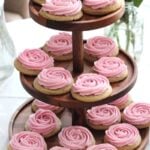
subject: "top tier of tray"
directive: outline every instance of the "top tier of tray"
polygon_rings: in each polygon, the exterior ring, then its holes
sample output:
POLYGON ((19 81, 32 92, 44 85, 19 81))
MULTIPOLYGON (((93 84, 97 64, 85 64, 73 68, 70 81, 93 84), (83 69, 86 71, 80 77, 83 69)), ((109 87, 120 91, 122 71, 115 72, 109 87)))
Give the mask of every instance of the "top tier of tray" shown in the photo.
POLYGON ((84 13, 83 12, 83 16, 80 20, 74 21, 58 21, 48 20, 39 15, 39 11, 41 7, 41 6, 35 3, 30 0, 29 5, 29 9, 31 17, 38 23, 44 26, 55 29, 59 30, 70 31, 82 31, 94 29, 104 27, 113 23, 122 17, 122 16, 124 12, 124 6, 119 9, 116 11, 108 15, 104 16, 96 16, 88 15, 84 13))

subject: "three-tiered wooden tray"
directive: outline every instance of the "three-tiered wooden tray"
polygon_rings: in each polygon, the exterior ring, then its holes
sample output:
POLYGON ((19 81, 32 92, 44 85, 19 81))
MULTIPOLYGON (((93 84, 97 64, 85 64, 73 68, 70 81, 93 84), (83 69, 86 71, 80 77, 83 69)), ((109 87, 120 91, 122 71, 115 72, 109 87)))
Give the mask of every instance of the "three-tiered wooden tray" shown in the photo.
MULTIPOLYGON (((33 19, 40 24, 47 27, 59 30, 68 31, 72 31, 73 45, 73 61, 63 62, 55 62, 55 66, 61 66, 69 70, 72 74, 74 78, 80 74, 84 72, 91 72, 92 64, 87 63, 83 58, 84 53, 83 50, 83 46, 82 31, 94 29, 107 26, 118 20, 123 15, 124 11, 124 7, 122 7, 116 11, 108 15, 99 17, 100 16, 92 16, 85 14, 83 16, 80 20, 77 21, 63 22, 48 20, 44 18, 39 15, 39 11, 41 7, 30 0, 29 5, 30 14, 33 19)), ((33 85, 33 81, 35 77, 28 76, 20 73, 20 79, 23 86, 27 91, 29 93, 34 97, 39 99, 47 103, 59 106, 62 106, 70 110, 72 123, 69 125, 82 125, 86 126, 85 121, 84 113, 85 109, 94 106, 110 102, 124 95, 131 90, 136 81, 137 77, 137 68, 136 64, 130 56, 123 51, 121 49, 118 56, 119 57, 124 60, 128 68, 129 72, 128 77, 124 80, 120 82, 114 83, 112 85, 113 91, 111 96, 100 101, 87 103, 78 101, 72 98, 70 93, 64 95, 58 96, 50 96, 39 92, 34 89, 33 85)), ((33 100, 30 100, 24 104, 16 111, 11 120, 9 128, 9 132, 10 138, 14 134, 20 131, 24 130, 24 126, 25 122, 30 114, 32 113, 31 108, 31 104, 33 100)), ((136 150, 143 150, 146 145, 148 141, 149 131, 149 127, 144 129, 140 130, 141 135, 143 140, 140 146, 136 150)), ((95 137, 98 144, 103 142, 104 131, 97 131, 90 129, 95 137)), ((49 148, 55 145, 59 145, 57 138, 57 135, 54 136, 45 140, 47 143, 49 148)), ((68 125, 68 116, 64 116, 62 113, 61 117, 63 126, 68 125)))

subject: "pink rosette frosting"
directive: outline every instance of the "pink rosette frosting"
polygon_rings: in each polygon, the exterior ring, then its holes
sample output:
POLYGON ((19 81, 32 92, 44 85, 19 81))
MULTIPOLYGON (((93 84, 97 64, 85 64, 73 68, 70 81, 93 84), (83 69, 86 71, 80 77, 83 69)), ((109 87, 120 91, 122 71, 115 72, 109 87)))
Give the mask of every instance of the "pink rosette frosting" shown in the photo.
POLYGON ((128 93, 123 96, 117 99, 110 103, 108 104, 113 105, 118 107, 123 105, 127 103, 129 99, 129 94, 128 93))
POLYGON ((121 124, 116 124, 109 127, 109 129, 105 131, 105 138, 107 141, 108 142, 117 147, 121 147, 123 146, 135 144, 137 140, 138 137, 139 139, 140 135, 138 129, 134 126, 130 124, 124 123, 119 123, 121 124))
POLYGON ((49 57, 48 54, 47 54, 43 51, 40 49, 27 49, 25 50, 21 53, 20 54, 18 57, 18 60, 26 67, 30 69, 39 70, 43 70, 41 69, 46 68, 54 66, 54 61, 53 57, 49 57))
POLYGON ((48 52, 49 51, 53 54, 57 56, 59 56, 67 54, 72 52, 72 36, 70 34, 63 32, 64 33, 60 33, 57 35, 52 36, 47 42, 46 44, 48 48, 48 52))
POLYGON ((99 58, 105 56, 112 56, 114 52, 114 49, 116 49, 116 45, 114 41, 111 38, 99 36, 95 36, 95 37, 88 39, 86 43, 84 44, 84 48, 86 53, 90 54, 99 58))
POLYGON ((57 89, 62 88, 71 84, 72 84, 73 80, 71 73, 67 70, 61 67, 50 67, 52 68, 44 69, 38 74, 38 83, 48 89, 57 89))
POLYGON ((109 104, 103 104, 105 105, 101 105, 93 107, 92 108, 87 110, 86 117, 88 121, 95 125, 105 125, 107 126, 118 123, 119 121, 120 123, 121 118, 121 114, 119 109, 115 106, 107 105, 109 104))
POLYGON ((11 150, 47 150, 47 147, 45 142, 43 138, 40 134, 33 132, 25 131, 21 131, 23 132, 20 132, 14 135, 13 136, 9 143, 11 148, 11 150))
POLYGON ((117 150, 117 148, 112 145, 108 143, 104 143, 102 144, 94 145, 87 148, 87 150, 117 150))
POLYGON ((58 15, 70 16, 74 15, 81 11, 82 7, 82 4, 80 0, 46 0, 46 3, 42 5, 42 10, 50 13, 51 14, 57 15, 60 16, 58 15))
POLYGON ((78 76, 78 77, 75 83, 73 84, 72 89, 73 92, 78 93, 83 96, 90 95, 97 95, 101 94, 107 90, 110 86, 109 80, 104 76, 98 74, 92 73, 85 73, 78 76))
POLYGON ((124 109, 123 114, 123 118, 128 122, 131 124, 136 125, 141 125, 150 123, 150 104, 146 103, 133 103, 131 104, 124 109))
POLYGON ((61 145, 72 150, 81 150, 85 149, 90 146, 95 144, 95 140, 92 134, 87 128, 80 126, 68 126, 70 127, 66 127, 61 130, 61 132, 59 132, 58 137, 60 145, 61 145))
POLYGON ((55 129, 57 128, 57 119, 58 119, 56 115, 52 112, 53 111, 40 109, 38 110, 33 114, 30 115, 26 123, 27 127, 30 131, 36 132, 44 136, 44 135, 48 135, 50 133, 55 129))
POLYGON ((93 9, 97 9, 106 7, 115 3, 117 1, 115 0, 83 0, 83 4, 87 6, 92 8, 93 9))
POLYGON ((56 106, 54 105, 48 104, 37 99, 35 99, 33 103, 34 103, 34 106, 35 104, 38 109, 50 110, 54 112, 56 112, 61 109, 63 109, 63 107, 56 106))
POLYGON ((71 149, 63 147, 57 146, 55 146, 49 149, 50 150, 69 150, 71 149))
POLYGON ((107 77, 114 77, 121 76, 119 75, 127 71, 127 66, 124 62, 123 60, 118 57, 103 57, 98 60, 94 62, 94 65, 93 70, 100 74, 101 74, 107 77))

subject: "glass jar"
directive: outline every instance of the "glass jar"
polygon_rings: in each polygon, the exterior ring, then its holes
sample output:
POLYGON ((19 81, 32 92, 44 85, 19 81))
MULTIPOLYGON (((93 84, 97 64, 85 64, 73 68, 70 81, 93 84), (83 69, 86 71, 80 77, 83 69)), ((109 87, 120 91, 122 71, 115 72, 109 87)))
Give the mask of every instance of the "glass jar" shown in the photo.
POLYGON ((6 26, 4 15, 3 4, 4 6, 4 0, 0 0, 0 82, 5 79, 9 77, 13 72, 14 66, 13 68, 13 63, 15 56, 15 49, 12 39, 11 39, 7 29, 6 26))
POLYGON ((136 60, 138 61, 143 50, 143 37, 144 33, 143 32, 144 22, 143 18, 140 13, 138 9, 138 7, 136 7, 133 5, 133 1, 129 1, 131 0, 125 2, 125 12, 122 18, 113 24, 107 27, 106 26, 105 32, 106 36, 108 36, 114 39, 118 44, 119 48, 125 51, 129 54, 136 60))

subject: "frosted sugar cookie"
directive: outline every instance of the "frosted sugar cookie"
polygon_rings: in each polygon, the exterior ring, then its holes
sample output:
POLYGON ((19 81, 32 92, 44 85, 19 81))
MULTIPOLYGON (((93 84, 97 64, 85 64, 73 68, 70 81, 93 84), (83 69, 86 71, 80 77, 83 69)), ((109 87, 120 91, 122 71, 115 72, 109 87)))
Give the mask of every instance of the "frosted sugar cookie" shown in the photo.
POLYGON ((42 69, 52 67, 54 66, 54 61, 53 57, 49 57, 48 54, 43 51, 44 50, 38 49, 26 49, 22 52, 21 52, 15 60, 14 64, 17 70, 24 74, 29 75, 37 75, 42 69))
POLYGON ((106 15, 113 12, 117 10, 122 6, 124 5, 124 0, 83 0, 83 11, 88 14, 93 15, 106 15))
POLYGON ((26 131, 22 131, 18 133, 16 133, 16 134, 12 136, 11 140, 9 141, 8 150, 47 150, 47 147, 46 142, 45 142, 43 137, 39 134, 35 132, 26 131))
POLYGON ((34 99, 32 103, 32 107, 31 105, 33 111, 35 112, 39 109, 50 110, 57 114, 63 111, 64 109, 64 107, 55 106, 55 105, 48 104, 37 99, 34 99))
POLYGON ((140 145, 141 141, 141 137, 139 132, 137 128, 134 126, 130 124, 124 123, 119 123, 121 124, 116 124, 109 127, 108 130, 105 131, 105 135, 104 139, 106 143, 107 142, 113 145, 119 150, 132 150, 136 148, 140 145))
POLYGON ((49 55, 54 57, 55 60, 60 61, 64 61, 71 60, 72 58, 72 36, 68 33, 62 32, 56 35, 51 36, 50 38, 45 44, 43 48, 43 50, 49 54, 49 55))
POLYGON ((35 89, 45 94, 52 95, 59 95, 64 94, 69 92, 71 88, 73 83, 73 79, 71 73, 67 70, 61 67, 50 67, 52 68, 44 69, 42 70, 35 79, 33 83, 35 89))
POLYGON ((146 103, 133 103, 131 104, 125 108, 122 115, 123 121, 127 122, 137 127, 138 128, 145 128, 150 126, 150 104, 146 103))
POLYGON ((92 108, 87 110, 86 115, 87 124, 91 127, 98 130, 103 130, 108 129, 111 125, 119 123, 121 120, 121 115, 120 110, 115 106, 113 106, 106 104, 102 105, 101 105, 93 107, 92 108))
POLYGON ((40 109, 38 110, 33 114, 31 114, 26 122, 25 127, 25 129, 33 132, 36 132, 42 135, 42 136, 46 138, 50 137, 58 132, 61 128, 61 123, 60 119, 52 112, 53 111, 40 109))
POLYGON ((46 1, 47 0, 34 0, 32 1, 40 5, 44 4, 46 1))
POLYGON ((76 99, 80 101, 87 102, 93 102, 101 100, 111 95, 112 91, 112 88, 110 84, 108 79, 104 76, 98 74, 92 73, 85 73, 78 76, 78 77, 76 81, 73 85, 71 91, 72 96, 76 99))
POLYGON ((128 76, 128 70, 127 66, 123 60, 118 57, 103 57, 98 60, 94 62, 94 66, 93 69, 96 73, 106 76, 109 80, 111 82, 116 82, 120 81, 124 79, 128 76))
POLYGON ((83 14, 82 11, 82 4, 80 0, 47 0, 46 3, 43 4, 41 9, 39 13, 42 16, 47 19, 53 20, 56 21, 70 21, 77 20, 81 18, 83 14))
POLYGON ((102 57, 107 56, 111 57, 112 56, 117 56, 119 52, 118 46, 117 45, 111 38, 102 36, 94 36, 96 37, 89 38, 84 45, 84 52, 85 56, 84 57, 87 61, 92 62, 96 61, 97 60, 102 57))
POLYGON ((67 126, 69 127, 61 128, 63 129, 59 132, 58 137, 59 143, 60 145, 70 149, 73 150, 81 150, 86 149, 86 148, 95 144, 95 140, 91 132, 86 128, 82 126, 67 126))

